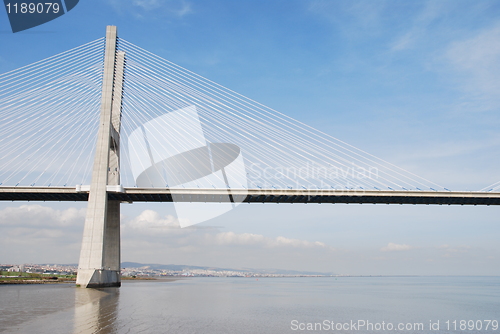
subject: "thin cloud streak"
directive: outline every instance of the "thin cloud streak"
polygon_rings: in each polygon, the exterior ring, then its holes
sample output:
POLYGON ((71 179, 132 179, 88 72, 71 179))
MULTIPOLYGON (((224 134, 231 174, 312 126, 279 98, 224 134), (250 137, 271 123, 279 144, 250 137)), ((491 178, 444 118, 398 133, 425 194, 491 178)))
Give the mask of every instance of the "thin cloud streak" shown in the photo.
POLYGON ((443 60, 449 62, 451 70, 455 71, 454 79, 457 80, 459 87, 467 93, 472 102, 463 102, 463 106, 469 106, 468 110, 473 110, 474 105, 478 111, 497 109, 500 105, 500 83, 498 79, 500 76, 500 42, 500 24, 492 27, 482 30, 473 37, 451 43, 448 47, 443 56, 443 60))
POLYGON ((410 245, 404 244, 388 243, 388 245, 384 247, 381 248, 380 251, 385 252, 403 251, 407 251, 413 248, 410 245))
POLYGON ((174 216, 170 215, 163 217, 157 212, 152 210, 145 210, 138 215, 123 224, 123 230, 125 235, 134 236, 140 235, 161 237, 162 236, 184 236, 182 244, 191 243, 194 245, 239 246, 254 246, 271 248, 276 247, 301 248, 317 248, 332 251, 336 249, 318 241, 311 241, 288 238, 283 236, 279 236, 275 238, 270 238, 260 234, 247 233, 219 232, 218 228, 214 227, 210 229, 179 229, 179 222, 174 216))
POLYGON ((178 18, 182 18, 192 13, 193 12, 191 3, 185 0, 108 0, 108 2, 115 11, 119 14, 129 14, 138 19, 143 20, 147 19, 148 20, 155 19, 162 16, 170 16, 178 18))

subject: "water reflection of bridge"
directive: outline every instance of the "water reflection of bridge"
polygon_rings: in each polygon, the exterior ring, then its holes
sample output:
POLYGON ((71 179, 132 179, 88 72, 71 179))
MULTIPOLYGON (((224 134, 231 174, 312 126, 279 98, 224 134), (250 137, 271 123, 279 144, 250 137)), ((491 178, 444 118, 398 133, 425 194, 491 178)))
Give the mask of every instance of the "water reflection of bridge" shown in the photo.
POLYGON ((106 288, 108 289, 77 289, 75 292, 74 327, 74 333, 114 333, 118 332, 117 323, 119 300, 119 289, 106 288))

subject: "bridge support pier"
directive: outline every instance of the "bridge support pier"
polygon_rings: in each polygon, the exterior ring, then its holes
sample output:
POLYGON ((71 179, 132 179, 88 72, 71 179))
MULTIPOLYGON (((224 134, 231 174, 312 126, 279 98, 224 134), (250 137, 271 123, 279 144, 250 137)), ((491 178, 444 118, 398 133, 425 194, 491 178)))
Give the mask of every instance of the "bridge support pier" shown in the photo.
POLYGON ((117 287, 121 286, 120 263, 120 201, 108 201, 108 185, 120 185, 119 164, 121 106, 125 53, 116 51, 117 31, 115 26, 108 26, 106 32, 106 47, 105 52, 100 121, 91 182, 85 223, 76 284, 81 287, 91 288, 112 287, 117 287))
POLYGON ((87 216, 78 271, 77 281, 77 285, 81 287, 93 288, 110 287, 118 287, 121 285, 120 272, 120 201, 108 201, 106 219, 102 220, 91 220, 93 226, 87 226, 88 216, 87 216), (91 236, 90 241, 87 236, 91 236), (95 236, 99 240, 94 240, 95 236))

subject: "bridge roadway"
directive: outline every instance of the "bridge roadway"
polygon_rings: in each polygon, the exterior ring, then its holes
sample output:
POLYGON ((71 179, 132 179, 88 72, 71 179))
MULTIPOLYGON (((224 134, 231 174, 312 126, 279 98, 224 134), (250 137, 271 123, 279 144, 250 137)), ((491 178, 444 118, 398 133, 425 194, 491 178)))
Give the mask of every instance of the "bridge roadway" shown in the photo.
MULTIPOLYGON (((227 202, 229 193, 235 200, 250 203, 349 203, 360 204, 364 203, 379 204, 421 204, 452 205, 500 205, 500 192, 411 191, 346 190, 306 189, 233 189, 229 190, 223 189, 184 189, 123 187, 119 186, 108 186, 108 199, 126 202, 173 202, 173 195, 176 202, 227 202)), ((5 201, 88 201, 88 186, 74 187, 14 187, 0 186, 0 200, 5 201)))

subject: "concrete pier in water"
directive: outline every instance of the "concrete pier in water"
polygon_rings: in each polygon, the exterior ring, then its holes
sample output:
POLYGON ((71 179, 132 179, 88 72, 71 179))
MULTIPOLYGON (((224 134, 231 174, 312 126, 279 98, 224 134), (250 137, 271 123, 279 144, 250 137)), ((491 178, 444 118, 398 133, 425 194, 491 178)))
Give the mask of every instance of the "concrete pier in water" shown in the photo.
POLYGON ((120 165, 119 160, 122 93, 125 56, 124 52, 117 52, 117 30, 115 26, 108 26, 106 32, 106 41, 102 90, 100 121, 89 195, 76 284, 81 287, 93 288, 108 287, 117 287, 121 286, 120 267, 120 201, 108 200, 107 187, 120 185, 120 165))

